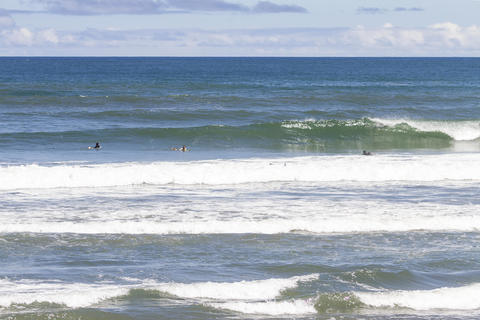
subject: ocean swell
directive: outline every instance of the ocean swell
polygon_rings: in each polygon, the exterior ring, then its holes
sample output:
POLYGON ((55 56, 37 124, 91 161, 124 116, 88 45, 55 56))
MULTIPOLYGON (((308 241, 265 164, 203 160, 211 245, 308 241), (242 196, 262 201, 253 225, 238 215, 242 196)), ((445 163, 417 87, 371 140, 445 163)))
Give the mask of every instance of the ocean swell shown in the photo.
POLYGON ((128 123, 119 128, 116 123, 103 128, 94 128, 89 122, 87 130, 65 131, 66 128, 52 129, 52 131, 36 132, 25 131, 17 132, 0 132, 0 145, 6 148, 19 143, 30 145, 29 149, 42 145, 54 146, 60 144, 69 144, 76 147, 99 139, 107 145, 116 143, 138 145, 147 144, 165 148, 177 144, 188 144, 196 149, 227 148, 258 148, 270 150, 299 150, 332 152, 342 150, 356 150, 367 149, 380 150, 403 149, 442 149, 451 147, 454 140, 471 141, 480 137, 480 121, 420 121, 404 119, 395 120, 362 118, 354 120, 292 120, 277 122, 263 122, 244 125, 236 125, 220 123, 202 126, 156 127, 156 122, 141 128, 138 123, 128 123))

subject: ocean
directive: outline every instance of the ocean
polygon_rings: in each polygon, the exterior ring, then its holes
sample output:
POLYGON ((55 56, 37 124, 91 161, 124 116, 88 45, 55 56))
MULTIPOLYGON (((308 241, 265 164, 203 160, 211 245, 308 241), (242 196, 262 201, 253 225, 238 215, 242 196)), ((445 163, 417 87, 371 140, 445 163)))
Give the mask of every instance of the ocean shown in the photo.
POLYGON ((36 58, 0 58, 0 319, 122 319, 301 319, 350 320, 479 319, 480 306, 480 58, 36 58), (186 145, 188 152, 174 150, 186 145), (89 149, 99 142, 101 149, 89 149))

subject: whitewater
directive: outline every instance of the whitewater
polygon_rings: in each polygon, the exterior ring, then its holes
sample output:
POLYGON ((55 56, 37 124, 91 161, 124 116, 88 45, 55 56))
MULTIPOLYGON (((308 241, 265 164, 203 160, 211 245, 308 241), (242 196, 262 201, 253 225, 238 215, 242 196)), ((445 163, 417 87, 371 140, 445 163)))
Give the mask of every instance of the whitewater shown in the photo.
POLYGON ((326 182, 337 181, 428 181, 451 180, 480 180, 480 155, 476 153, 465 153, 463 154, 436 154, 430 155, 394 154, 378 155, 370 157, 351 155, 290 158, 273 158, 176 162, 133 163, 90 165, 60 165, 50 166, 33 164, 29 165, 4 165, 0 167, 1 180, 0 189, 79 187, 97 187, 151 184, 212 184, 216 185, 284 181, 326 182))
POLYGON ((0 292, 4 295, 0 301, 0 308, 6 308, 18 305, 31 305, 38 301, 74 308, 94 306, 107 301, 131 296, 152 295, 159 297, 165 296, 171 299, 179 299, 179 303, 190 301, 219 309, 225 309, 240 312, 244 314, 256 314, 272 316, 293 315, 297 316, 315 314, 320 310, 328 308, 344 308, 350 311, 359 310, 366 314, 371 313, 374 308, 404 308, 408 310, 426 311, 447 310, 460 312, 468 310, 477 310, 480 305, 475 297, 480 289, 480 284, 476 283, 468 286, 444 288, 429 290, 417 290, 356 292, 323 294, 306 299, 289 299, 283 295, 286 291, 319 279, 318 273, 282 279, 270 279, 227 283, 223 282, 173 283, 159 283, 152 279, 143 280, 125 277, 123 285, 115 285, 108 282, 88 284, 80 283, 64 283, 57 281, 23 281, 17 282, 6 280, 0 281, 0 292))

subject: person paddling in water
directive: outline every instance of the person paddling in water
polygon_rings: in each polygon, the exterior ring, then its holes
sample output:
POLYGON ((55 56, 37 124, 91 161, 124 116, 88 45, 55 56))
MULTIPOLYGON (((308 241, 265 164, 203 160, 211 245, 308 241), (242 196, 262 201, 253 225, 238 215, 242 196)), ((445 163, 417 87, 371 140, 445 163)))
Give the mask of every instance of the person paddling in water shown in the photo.
POLYGON ((368 155, 366 156, 372 155, 371 152, 364 150, 363 149, 362 155, 368 155))
POLYGON ((170 149, 173 151, 181 151, 183 152, 190 151, 184 144, 181 148, 173 147, 170 149))
POLYGON ((96 142, 95 146, 93 147, 89 146, 88 149, 93 149, 97 150, 101 149, 101 147, 99 143, 100 142, 96 142))

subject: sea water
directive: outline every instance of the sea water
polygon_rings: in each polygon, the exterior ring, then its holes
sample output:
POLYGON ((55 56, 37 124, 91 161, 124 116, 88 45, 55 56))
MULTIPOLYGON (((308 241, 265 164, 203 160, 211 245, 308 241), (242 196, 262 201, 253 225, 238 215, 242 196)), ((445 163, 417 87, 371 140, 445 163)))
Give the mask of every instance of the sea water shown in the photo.
POLYGON ((129 58, 0 58, 0 319, 416 319, 478 319, 480 309, 480 58, 129 58), (87 149, 99 141, 101 150, 87 149), (188 152, 171 150, 186 145, 188 152), (363 157, 363 149, 373 153, 363 157))

